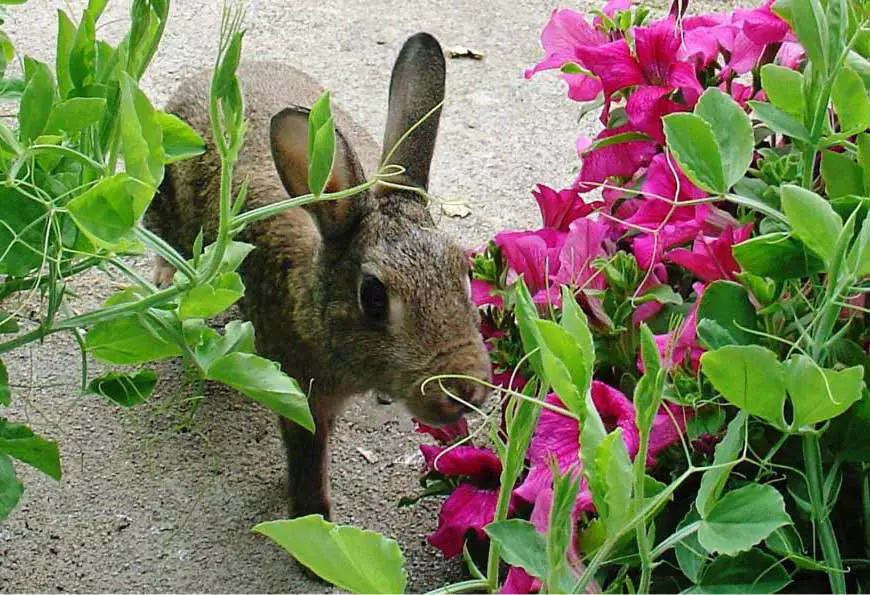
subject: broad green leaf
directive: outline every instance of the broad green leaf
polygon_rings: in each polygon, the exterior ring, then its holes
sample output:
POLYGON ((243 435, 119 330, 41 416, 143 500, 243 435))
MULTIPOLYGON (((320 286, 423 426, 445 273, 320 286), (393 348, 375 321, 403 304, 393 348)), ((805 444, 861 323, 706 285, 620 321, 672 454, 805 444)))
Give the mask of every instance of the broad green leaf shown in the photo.
MULTIPOLYGON (((546 344, 542 342, 540 352, 544 373, 542 378, 556 393, 567 409, 579 416, 583 407, 581 395, 571 377, 568 367, 546 344)), ((550 321, 539 320, 535 322, 541 323, 550 321)))
POLYGON ((863 172, 863 178, 864 190, 863 195, 870 196, 870 133, 863 133, 856 136, 857 154, 858 162, 863 172))
POLYGON ((220 275, 210 283, 199 285, 191 289, 181 298, 179 306, 179 315, 182 319, 197 318, 210 318, 226 310, 241 298, 244 294, 245 289, 240 276, 237 272, 228 272, 220 275))
POLYGON ((515 314, 520 334, 524 352, 529 354, 529 361, 537 377, 544 377, 543 365, 539 346, 540 342, 538 328, 535 322, 538 318, 538 313, 531 296, 523 280, 521 278, 514 286, 515 314))
POLYGON ((183 351, 177 344, 152 332, 142 324, 136 315, 131 315, 96 323, 87 333, 85 343, 87 351, 94 357, 100 360, 115 364, 138 364, 181 355, 183 351))
POLYGON ((216 90, 218 98, 225 99, 233 93, 234 82, 236 79, 236 73, 240 59, 244 32, 240 31, 235 33, 232 38, 222 61, 215 76, 215 82, 214 87, 216 90))
POLYGON ((134 374, 119 372, 111 372, 93 380, 88 384, 87 392, 102 396, 124 407, 130 407, 144 402, 153 391, 157 383, 157 375, 153 370, 145 369, 134 374))
POLYGON ((785 280, 802 278, 824 270, 824 263, 802 243, 792 237, 790 233, 780 232, 775 232, 756 237, 736 245, 732 249, 734 257, 744 270, 753 274, 777 280, 785 280))
POLYGON ((164 163, 168 164, 193 157, 205 153, 206 145, 201 136, 182 120, 174 115, 161 111, 156 111, 156 119, 162 130, 162 143, 164 155, 164 163))
POLYGON ((592 143, 582 151, 582 157, 592 152, 609 146, 638 141, 648 141, 652 139, 649 136, 640 132, 625 132, 599 139, 592 143))
POLYGON ((324 125, 315 133, 313 153, 309 162, 308 175, 308 183, 310 191, 316 196, 320 196, 325 191, 332 171, 335 154, 335 128, 333 119, 330 117, 324 125))
POLYGON ((805 50, 808 57, 816 68, 825 73, 829 67, 828 46, 828 25, 824 11, 818 0, 780 0, 774 5, 773 10, 789 23, 805 50))
POLYGON ((8 406, 11 401, 11 397, 8 373, 4 363, 0 359, 0 405, 8 406))
POLYGON ((567 554, 573 542, 575 525, 573 514, 577 500, 581 477, 571 471, 562 474, 554 467, 552 502, 546 536, 546 543, 549 570, 546 580, 546 584, 551 591, 569 592, 577 577, 567 559, 567 554))
MULTIPOLYGON (((562 316, 560 324, 573 338, 580 349, 583 363, 590 381, 592 376, 592 371, 595 359, 595 353, 593 337, 589 328, 587 317, 577 304, 572 292, 566 284, 561 287, 562 299, 562 316)), ((589 387, 580 387, 584 390, 589 387)))
POLYGON ((825 184, 825 191, 830 199, 851 195, 861 195, 864 190, 863 171, 860 165, 846 155, 824 150, 821 154, 821 171, 825 184))
POLYGON ((843 223, 840 217, 832 208, 829 202, 815 193, 793 185, 784 185, 781 190, 783 209, 797 237, 816 253, 828 262, 831 257, 838 237, 843 228, 843 223))
POLYGON ((781 110, 800 119, 803 113, 803 98, 801 90, 803 86, 803 76, 799 71, 773 64, 767 64, 761 68, 762 87, 771 103, 781 110))
POLYGON ((719 500, 721 493, 725 486, 732 469, 741 456, 745 445, 746 428, 748 413, 741 410, 730 423, 722 440, 716 446, 714 454, 713 468, 706 470, 702 476, 700 485, 695 500, 695 506, 701 517, 706 517, 719 500))
POLYGON ((6 454, 23 462, 39 470, 57 480, 61 479, 61 471, 58 447, 56 442, 47 440, 36 434, 27 426, 9 423, 6 419, 0 417, 0 454, 6 454))
POLYGON ((47 65, 30 58, 25 58, 26 69, 31 73, 27 78, 27 82, 22 95, 18 114, 19 136, 23 142, 31 141, 40 135, 44 130, 55 99, 55 82, 50 69, 47 65))
POLYGON ((122 73, 121 80, 120 111, 120 127, 125 168, 129 175, 156 188, 162 180, 164 171, 164 157, 162 143, 162 129, 150 102, 138 86, 135 80, 126 73, 122 73))
MULTIPOLYGON (((825 17, 827 24, 827 40, 828 44, 827 53, 830 65, 836 69, 837 62, 848 42, 849 32, 849 8, 847 4, 847 0, 826 0, 824 7, 825 9, 825 17)), ((842 65, 839 70, 842 72, 842 65)))
POLYGON ((765 546, 773 552, 785 557, 791 561, 799 568, 808 570, 825 572, 825 565, 804 554, 801 548, 800 537, 793 525, 777 528, 765 541, 765 546))
POLYGON ((704 119, 697 115, 686 113, 667 114, 663 119, 664 129, 668 146, 685 174, 691 181, 703 189, 714 194, 725 194, 729 188, 726 180, 721 157, 712 128, 704 119))
POLYGON ((661 360, 660 353, 652 332, 646 323, 641 323, 640 330, 640 339, 641 357, 644 367, 644 374, 649 374, 656 375, 661 368, 661 360))
POLYGON ((752 344, 758 341, 757 336, 743 329, 755 330, 757 326, 757 315, 754 307, 745 288, 738 284, 730 281, 715 281, 705 290, 700 303, 697 315, 697 321, 710 320, 715 322, 740 344, 752 344))
MULTIPOLYGON (((586 393, 584 400, 584 405, 581 417, 581 424, 580 441, 584 446, 579 452, 591 486, 593 481, 591 474, 598 464, 597 453, 600 446, 607 437, 606 430, 592 398, 591 390, 586 393)), ((614 466, 621 462, 614 455, 608 458, 613 460, 614 466)), ((599 486, 598 493, 600 497, 605 495, 599 486)), ((609 462, 606 457, 601 462, 609 462)), ((599 481, 606 481, 602 476, 599 481)), ((596 491, 593 487, 593 497, 596 491)))
POLYGON ((40 266, 43 259, 43 252, 42 248, 48 224, 48 212, 44 206, 21 193, 16 188, 0 187, 0 272, 19 277, 24 276, 30 271, 40 266))
POLYGON ((862 227, 848 255, 847 262, 855 278, 859 279, 870 274, 870 214, 864 218, 862 227))
POLYGON ((7 455, 0 454, 0 523, 4 522, 12 510, 16 507, 24 488, 18 479, 13 465, 11 460, 7 455))
POLYGON ((185 321, 185 336, 189 345, 193 350, 197 360, 202 369, 207 371, 212 363, 219 358, 232 352, 254 353, 254 329, 252 323, 235 320, 226 325, 222 336, 208 326, 201 320, 185 321))
POLYGON ((503 560, 510 565, 521 567, 532 576, 547 581, 549 565, 548 561, 546 537, 535 529, 529 521, 517 519, 511 519, 488 524, 484 529, 491 539, 500 546, 500 553, 503 560))
POLYGON ((587 476, 597 512, 604 522, 608 537, 612 537, 622 529, 628 521, 631 514, 632 502, 632 467, 622 437, 621 428, 605 436, 596 450, 594 466, 587 476))
MULTIPOLYGON (((254 249, 253 245, 247 243, 235 241, 231 241, 226 244, 218 270, 223 273, 236 271, 247 256, 254 249)), ((202 255, 202 260, 206 262, 210 261, 213 257, 215 247, 215 243, 206 246, 202 255)), ((176 283, 184 278, 181 274, 177 272, 174 278, 176 283)), ((193 266, 193 261, 192 259, 187 262, 193 266)))
POLYGON ((776 529, 792 522, 785 510, 785 504, 781 494, 773 486, 751 483, 725 494, 712 508, 701 522, 698 532, 699 543, 708 551, 731 555, 748 550, 766 538, 776 529))
POLYGON ((838 416, 850 408, 852 404, 861 399, 864 371, 861 366, 856 366, 839 371, 821 368, 810 358, 804 355, 795 355, 788 362, 786 366, 787 389, 794 408, 795 423, 801 426, 812 425, 838 416))
POLYGON ((777 593, 790 584, 792 580, 788 572, 776 558, 757 549, 753 549, 739 554, 735 557, 719 556, 710 564, 704 573, 700 583, 683 593, 726 594, 764 594, 777 593))
POLYGON ((57 134, 64 132, 71 134, 77 134, 92 126, 97 125, 101 120, 106 107, 106 100, 102 98, 75 97, 56 104, 52 110, 45 128, 45 134, 57 134))
POLYGON ((697 323, 697 336, 702 345, 708 350, 715 350, 730 345, 736 345, 740 344, 724 327, 714 320, 707 318, 697 323))
POLYGON ((867 91, 861 78, 856 72, 847 66, 839 69, 832 91, 832 101, 843 132, 849 131, 862 132, 870 126, 870 98, 868 98, 867 91))
POLYGON ((732 98, 715 87, 711 87, 704 92, 696 105, 694 113, 702 118, 709 124, 718 149, 726 189, 730 189, 736 182, 743 178, 752 160, 754 152, 754 140, 751 121, 744 111, 732 98))
POLYGON ((358 593, 404 593, 408 581, 404 566, 405 558, 397 542, 375 532, 348 526, 341 526, 325 521, 321 515, 310 515, 301 518, 266 522, 256 525, 252 530, 269 538, 310 570, 325 580, 347 591, 358 593))
POLYGON ((833 441, 833 449, 843 461, 855 463, 870 463, 870 442, 866 438, 870 433, 870 394, 864 389, 862 398, 844 414, 834 419, 830 428, 824 435, 824 439, 833 441))
POLYGON ((284 373, 276 363, 252 354, 235 352, 224 356, 213 362, 207 371, 207 378, 221 382, 239 391, 277 413, 313 432, 314 422, 308 404, 307 396, 300 388, 297 381, 284 373))
POLYGON ((83 13, 71 49, 69 59, 69 72, 74 88, 82 89, 95 82, 96 72, 95 14, 86 9, 83 13))
MULTIPOLYGON (((708 554, 700 544, 697 536, 697 532, 691 534, 675 545, 675 555, 680 569, 687 578, 692 582, 697 583, 707 562, 708 554)), ((690 509, 678 526, 678 530, 690 525, 699 521, 700 517, 695 509, 690 509)))
POLYGON ((586 388, 591 384, 591 371, 587 366, 583 351, 573 338, 566 330, 549 320, 535 320, 537 327, 546 380, 555 390, 567 407, 573 412, 580 415, 582 407, 581 395, 585 393, 586 388))
MULTIPOLYGON (((519 399, 513 398, 513 407, 509 407, 505 414, 507 425, 508 436, 507 445, 501 457, 503 462, 503 467, 500 476, 500 486, 513 486, 524 468, 527 455, 528 448, 536 427, 541 408, 540 402, 534 398, 519 399)), ((537 382, 530 382, 522 391, 528 397, 533 397, 537 382)))
POLYGON ((792 138, 806 143, 809 142, 809 133, 803 124, 787 113, 768 103, 756 101, 749 101, 748 104, 752 107, 753 115, 774 132, 788 136, 792 138))
POLYGON ((58 24, 56 55, 56 69, 58 90, 61 98, 67 98, 70 92, 73 88, 73 84, 70 72, 70 56, 73 46, 76 34, 76 26, 65 12, 57 10, 58 24))
POLYGON ((109 250, 116 249, 124 244, 141 218, 154 195, 154 188, 124 173, 120 173, 108 178, 105 178, 87 191, 67 203, 67 209, 78 227, 94 243, 109 250))
POLYGON ((701 366, 704 374, 711 382, 716 390, 729 402, 753 415, 763 418, 779 428, 784 428, 783 410, 786 394, 785 372, 775 353, 765 348, 756 345, 724 347, 715 351, 706 352, 701 358, 701 366))

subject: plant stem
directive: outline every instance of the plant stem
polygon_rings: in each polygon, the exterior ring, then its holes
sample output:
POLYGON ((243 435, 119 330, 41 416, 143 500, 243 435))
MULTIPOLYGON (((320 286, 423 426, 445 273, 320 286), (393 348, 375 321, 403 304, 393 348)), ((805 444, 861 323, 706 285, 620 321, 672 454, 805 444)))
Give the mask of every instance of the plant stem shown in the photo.
MULTIPOLYGON (((487 588, 490 593, 494 593, 498 586, 500 554, 500 549, 498 544, 494 541, 490 540, 487 565, 487 588)), ((509 486, 502 485, 499 492, 495 514, 493 522, 504 521, 507 517, 508 510, 513 488, 513 483, 509 486)))
POLYGON ((488 587, 487 586, 487 581, 483 580, 471 580, 455 583, 427 592, 427 595, 445 595, 455 593, 469 592, 488 587))
POLYGON ((825 564, 829 569, 828 574, 832 592, 839 594, 846 593, 846 586, 839 549, 824 497, 823 488, 823 477, 819 437, 817 433, 807 433, 802 436, 803 454, 813 519, 819 538, 825 564))
POLYGON ((870 470, 866 463, 862 463, 862 488, 861 493, 863 517, 865 538, 865 552, 870 552, 870 470))
MULTIPOLYGON (((636 537, 641 567, 641 576, 637 591, 639 594, 649 593, 653 563, 651 548, 646 522, 642 515, 636 529, 636 537)), ((649 431, 641 434, 639 450, 634 461, 635 478, 634 482, 635 496, 635 514, 640 514, 643 509, 645 494, 645 462, 647 458, 649 431)))

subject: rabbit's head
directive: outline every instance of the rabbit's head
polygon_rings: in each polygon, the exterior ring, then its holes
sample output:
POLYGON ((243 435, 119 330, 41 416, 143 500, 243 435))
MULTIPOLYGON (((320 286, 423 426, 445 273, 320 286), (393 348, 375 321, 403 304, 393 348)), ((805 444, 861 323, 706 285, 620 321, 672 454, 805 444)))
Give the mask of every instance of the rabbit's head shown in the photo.
MULTIPOLYGON (((444 98, 445 63, 439 42, 427 34, 414 35, 404 44, 393 70, 382 164, 400 165, 404 172, 353 198, 306 205, 322 236, 310 298, 318 311, 303 313, 317 318, 332 363, 343 369, 326 371, 332 375, 351 378, 357 389, 375 389, 405 401, 412 414, 428 423, 439 424, 456 420, 471 406, 480 405, 489 391, 476 380, 490 380, 490 364, 479 330, 479 317, 470 296, 468 263, 461 248, 435 227, 424 198, 414 188, 426 191, 441 109, 429 114, 444 98), (472 379, 448 379, 423 385, 426 379, 440 374, 468 376, 472 379), (429 117, 398 144, 405 133, 428 113, 429 117)), ((293 107, 284 110, 272 118, 271 131, 272 154, 286 191, 295 196, 307 193, 307 110, 293 107)), ((332 192, 362 183, 365 178, 359 161, 341 131, 337 129, 335 162, 326 190, 332 192)))

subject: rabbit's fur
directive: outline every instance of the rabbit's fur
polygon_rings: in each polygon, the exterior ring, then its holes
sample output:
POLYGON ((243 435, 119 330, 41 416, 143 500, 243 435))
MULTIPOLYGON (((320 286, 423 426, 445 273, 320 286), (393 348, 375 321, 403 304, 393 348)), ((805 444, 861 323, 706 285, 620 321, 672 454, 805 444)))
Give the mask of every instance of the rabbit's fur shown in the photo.
MULTIPOLYGON (((458 419, 466 409, 431 382, 422 393, 422 381, 435 374, 461 374, 489 381, 490 365, 478 328, 480 319, 470 297, 467 260, 459 246, 436 229, 427 206, 417 193, 378 186, 351 199, 311 204, 250 225, 239 238, 257 246, 243 263, 242 274, 247 289, 241 310, 255 324, 257 352, 276 361, 309 392, 309 399, 318 430, 313 434, 281 417, 280 424, 288 456, 291 515, 330 514, 327 443, 336 414, 351 395, 373 390, 404 400, 414 416, 436 425, 458 419)), ((238 72, 245 98, 248 129, 234 177, 236 190, 243 179, 249 180, 246 210, 307 193, 307 108, 323 91, 312 78, 288 66, 275 63, 242 63, 238 72)), ((205 155, 168 166, 162 190, 149 211, 148 225, 175 247, 188 253, 201 226, 208 242, 214 239, 218 218, 220 164, 210 132, 208 101, 210 73, 204 71, 183 83, 166 108, 186 121, 207 140, 205 155)), ((393 70, 384 147, 385 154, 406 131, 444 98, 445 65, 442 50, 434 38, 421 32, 404 44, 393 70)), ((375 141, 339 109, 333 108, 337 131, 336 161, 327 189, 333 191, 358 184, 374 171, 380 152, 375 141)), ((395 182, 426 189, 440 114, 440 109, 405 140, 390 161, 406 169, 395 182)), ((487 393, 479 383, 455 379, 444 383, 450 392, 473 405, 480 405, 487 393)), ((158 280, 167 281, 167 270, 164 262, 158 268, 158 280)))

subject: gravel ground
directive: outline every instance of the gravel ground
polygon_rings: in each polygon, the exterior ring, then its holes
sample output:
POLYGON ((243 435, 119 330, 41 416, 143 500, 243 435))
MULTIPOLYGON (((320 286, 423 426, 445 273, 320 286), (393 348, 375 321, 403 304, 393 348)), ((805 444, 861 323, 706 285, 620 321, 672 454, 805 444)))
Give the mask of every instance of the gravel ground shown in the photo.
MULTIPOLYGON (((317 592, 325 587, 307 578, 283 552, 249 530, 258 522, 282 517, 285 509, 284 459, 273 415, 229 390, 209 385, 191 429, 182 429, 188 389, 178 360, 159 364, 160 383, 150 404, 128 412, 78 393, 80 359, 75 345, 68 337, 53 337, 44 344, 4 357, 14 385, 11 415, 61 443, 65 477, 57 483, 21 465, 17 468, 27 487, 20 506, 0 528, 0 592, 157 592, 317 592)), ((535 227, 539 218, 530 191, 539 181, 562 188, 572 177, 574 139, 579 130, 593 125, 594 116, 578 127, 577 112, 551 74, 525 82, 521 73, 539 58, 538 35, 556 2, 540 0, 296 0, 250 0, 243 58, 285 60, 315 75, 356 119, 379 139, 383 131, 390 68, 404 38, 420 30, 432 32, 445 47, 466 46, 486 53, 483 61, 448 60, 448 95, 429 189, 437 196, 463 199, 472 209, 465 219, 444 219, 441 224, 467 245, 477 245, 498 229, 535 227)), ((405 552, 412 591, 429 590, 461 577, 461 563, 444 560, 424 539, 436 526, 438 501, 398 509, 399 497, 415 492, 420 459, 408 415, 398 407, 377 405, 373 399, 358 399, 339 421, 332 451, 335 520, 377 530, 397 539, 405 552), (358 449, 374 453, 369 462, 358 449)), ((162 46, 142 84, 156 105, 163 105, 183 76, 214 61, 221 4, 213 0, 174 0, 162 46)), ((5 28, 19 50, 53 63, 58 4, 78 17, 84 2, 35 0, 11 10, 5 28)), ((79 281, 75 311, 92 309, 117 288, 113 279, 97 273, 79 281)), ((112 1, 102 20, 99 36, 115 40, 125 31, 128 2, 112 1)), ((151 261, 138 258, 133 266, 150 275, 151 261)), ((570 2, 581 11, 599 7, 599 2, 570 2)), ((714 0, 707 5, 721 11, 731 3, 714 0)))

